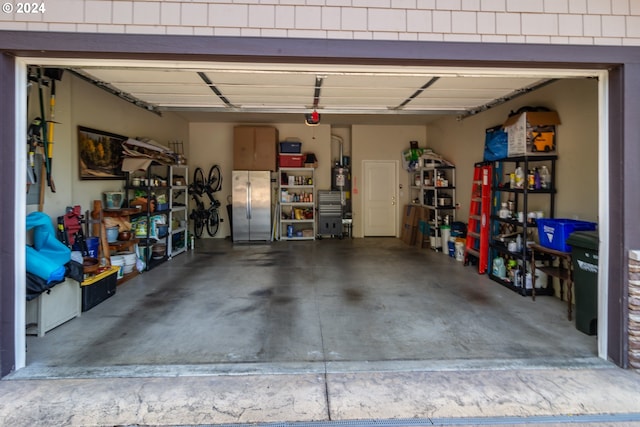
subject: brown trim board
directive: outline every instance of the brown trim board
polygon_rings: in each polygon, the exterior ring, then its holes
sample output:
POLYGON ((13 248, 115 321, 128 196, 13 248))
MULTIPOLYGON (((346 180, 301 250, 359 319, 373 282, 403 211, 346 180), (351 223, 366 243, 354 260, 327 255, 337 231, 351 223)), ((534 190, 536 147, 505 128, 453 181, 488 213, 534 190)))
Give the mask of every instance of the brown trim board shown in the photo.
MULTIPOLYGON (((43 32, 0 31, 0 52, 5 53, 0 64, 0 88, 4 98, 0 118, 0 135, 5 150, 0 158, 0 183, 5 190, 3 197, 6 201, 13 193, 15 174, 13 138, 15 119, 12 108, 15 103, 13 61, 9 56, 119 59, 257 62, 299 62, 332 64, 411 65, 492 67, 567 68, 611 70, 610 107, 610 229, 605 231, 610 232, 609 311, 609 330, 608 357, 619 366, 627 367, 627 357, 625 348, 627 336, 625 294, 628 285, 626 255, 629 248, 640 248, 640 232, 636 220, 640 205, 640 198, 633 199, 633 190, 640 185, 640 169, 636 164, 639 157, 640 111, 640 47, 547 45, 355 40, 346 40, 160 35, 90 34, 43 32)), ((15 281, 12 268, 1 268, 0 273, 0 306, 2 322, 0 333, 1 376, 8 374, 14 365, 13 289, 15 281)), ((5 227, 16 224, 11 204, 3 204, 0 208, 0 219, 5 227)), ((13 266, 15 259, 10 242, 4 242, 0 263, 2 267, 13 266)))

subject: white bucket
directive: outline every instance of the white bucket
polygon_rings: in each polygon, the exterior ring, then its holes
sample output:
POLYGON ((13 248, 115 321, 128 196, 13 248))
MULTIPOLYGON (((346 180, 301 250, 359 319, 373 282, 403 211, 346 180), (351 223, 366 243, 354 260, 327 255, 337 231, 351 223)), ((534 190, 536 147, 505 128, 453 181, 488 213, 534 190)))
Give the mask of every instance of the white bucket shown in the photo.
POLYGON ((125 262, 125 264, 135 264, 136 260, 137 257, 135 252, 120 252, 116 255, 122 256, 125 262))
POLYGON ((122 256, 124 260, 124 267, 123 265, 124 274, 128 274, 132 272, 135 267, 137 259, 137 257, 136 253, 132 252, 120 252, 116 255, 122 256))
POLYGON ((456 241, 455 244, 455 257, 456 261, 464 261, 465 245, 466 244, 462 241, 456 241))
POLYGON ((112 256, 111 257, 111 265, 113 266, 117 266, 119 267, 118 271, 117 276, 118 279, 122 279, 124 275, 124 266, 125 264, 124 257, 118 255, 114 255, 112 256))

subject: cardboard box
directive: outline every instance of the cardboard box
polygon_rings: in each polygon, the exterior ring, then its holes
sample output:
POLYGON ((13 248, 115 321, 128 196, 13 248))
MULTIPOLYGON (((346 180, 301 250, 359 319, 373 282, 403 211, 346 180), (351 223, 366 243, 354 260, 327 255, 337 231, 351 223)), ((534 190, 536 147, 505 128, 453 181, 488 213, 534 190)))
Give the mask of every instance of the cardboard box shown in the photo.
POLYGON ((420 212, 419 212, 422 208, 420 206, 412 205, 406 205, 404 210, 402 230, 401 231, 401 240, 405 243, 409 245, 414 245, 417 237, 417 228, 420 216, 420 212))
POLYGON ((550 111, 548 112, 524 112, 520 114, 509 117, 503 125, 508 135, 508 157, 530 155, 555 153, 556 149, 556 125, 561 123, 557 112, 550 111))
POLYGON ((418 224, 417 231, 417 235, 415 245, 420 248, 430 248, 429 230, 429 226, 428 222, 423 219, 420 219, 418 224))

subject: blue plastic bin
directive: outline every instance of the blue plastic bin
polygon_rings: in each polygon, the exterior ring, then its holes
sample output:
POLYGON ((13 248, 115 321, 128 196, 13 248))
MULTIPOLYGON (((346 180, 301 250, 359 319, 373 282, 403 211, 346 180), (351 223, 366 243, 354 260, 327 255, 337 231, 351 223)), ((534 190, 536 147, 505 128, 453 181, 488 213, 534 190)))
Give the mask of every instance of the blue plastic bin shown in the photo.
POLYGON ((539 239, 542 246, 564 252, 571 252, 571 246, 567 244, 567 240, 570 234, 576 231, 592 231, 596 230, 597 224, 592 222, 569 219, 542 219, 537 219, 539 239))
POLYGON ((297 154, 301 154, 301 142, 285 141, 279 143, 280 147, 279 153, 297 154))

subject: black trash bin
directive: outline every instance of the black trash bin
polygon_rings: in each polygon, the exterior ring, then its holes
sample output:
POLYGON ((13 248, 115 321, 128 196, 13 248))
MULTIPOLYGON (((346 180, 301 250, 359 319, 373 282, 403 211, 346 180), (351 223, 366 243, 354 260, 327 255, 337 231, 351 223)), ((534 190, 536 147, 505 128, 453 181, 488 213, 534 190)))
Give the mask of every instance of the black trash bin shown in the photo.
POLYGON ((591 335, 595 335, 597 331, 598 295, 598 254, 599 240, 597 231, 576 231, 570 235, 567 240, 567 244, 572 246, 572 255, 575 307, 576 328, 584 333, 591 335))

